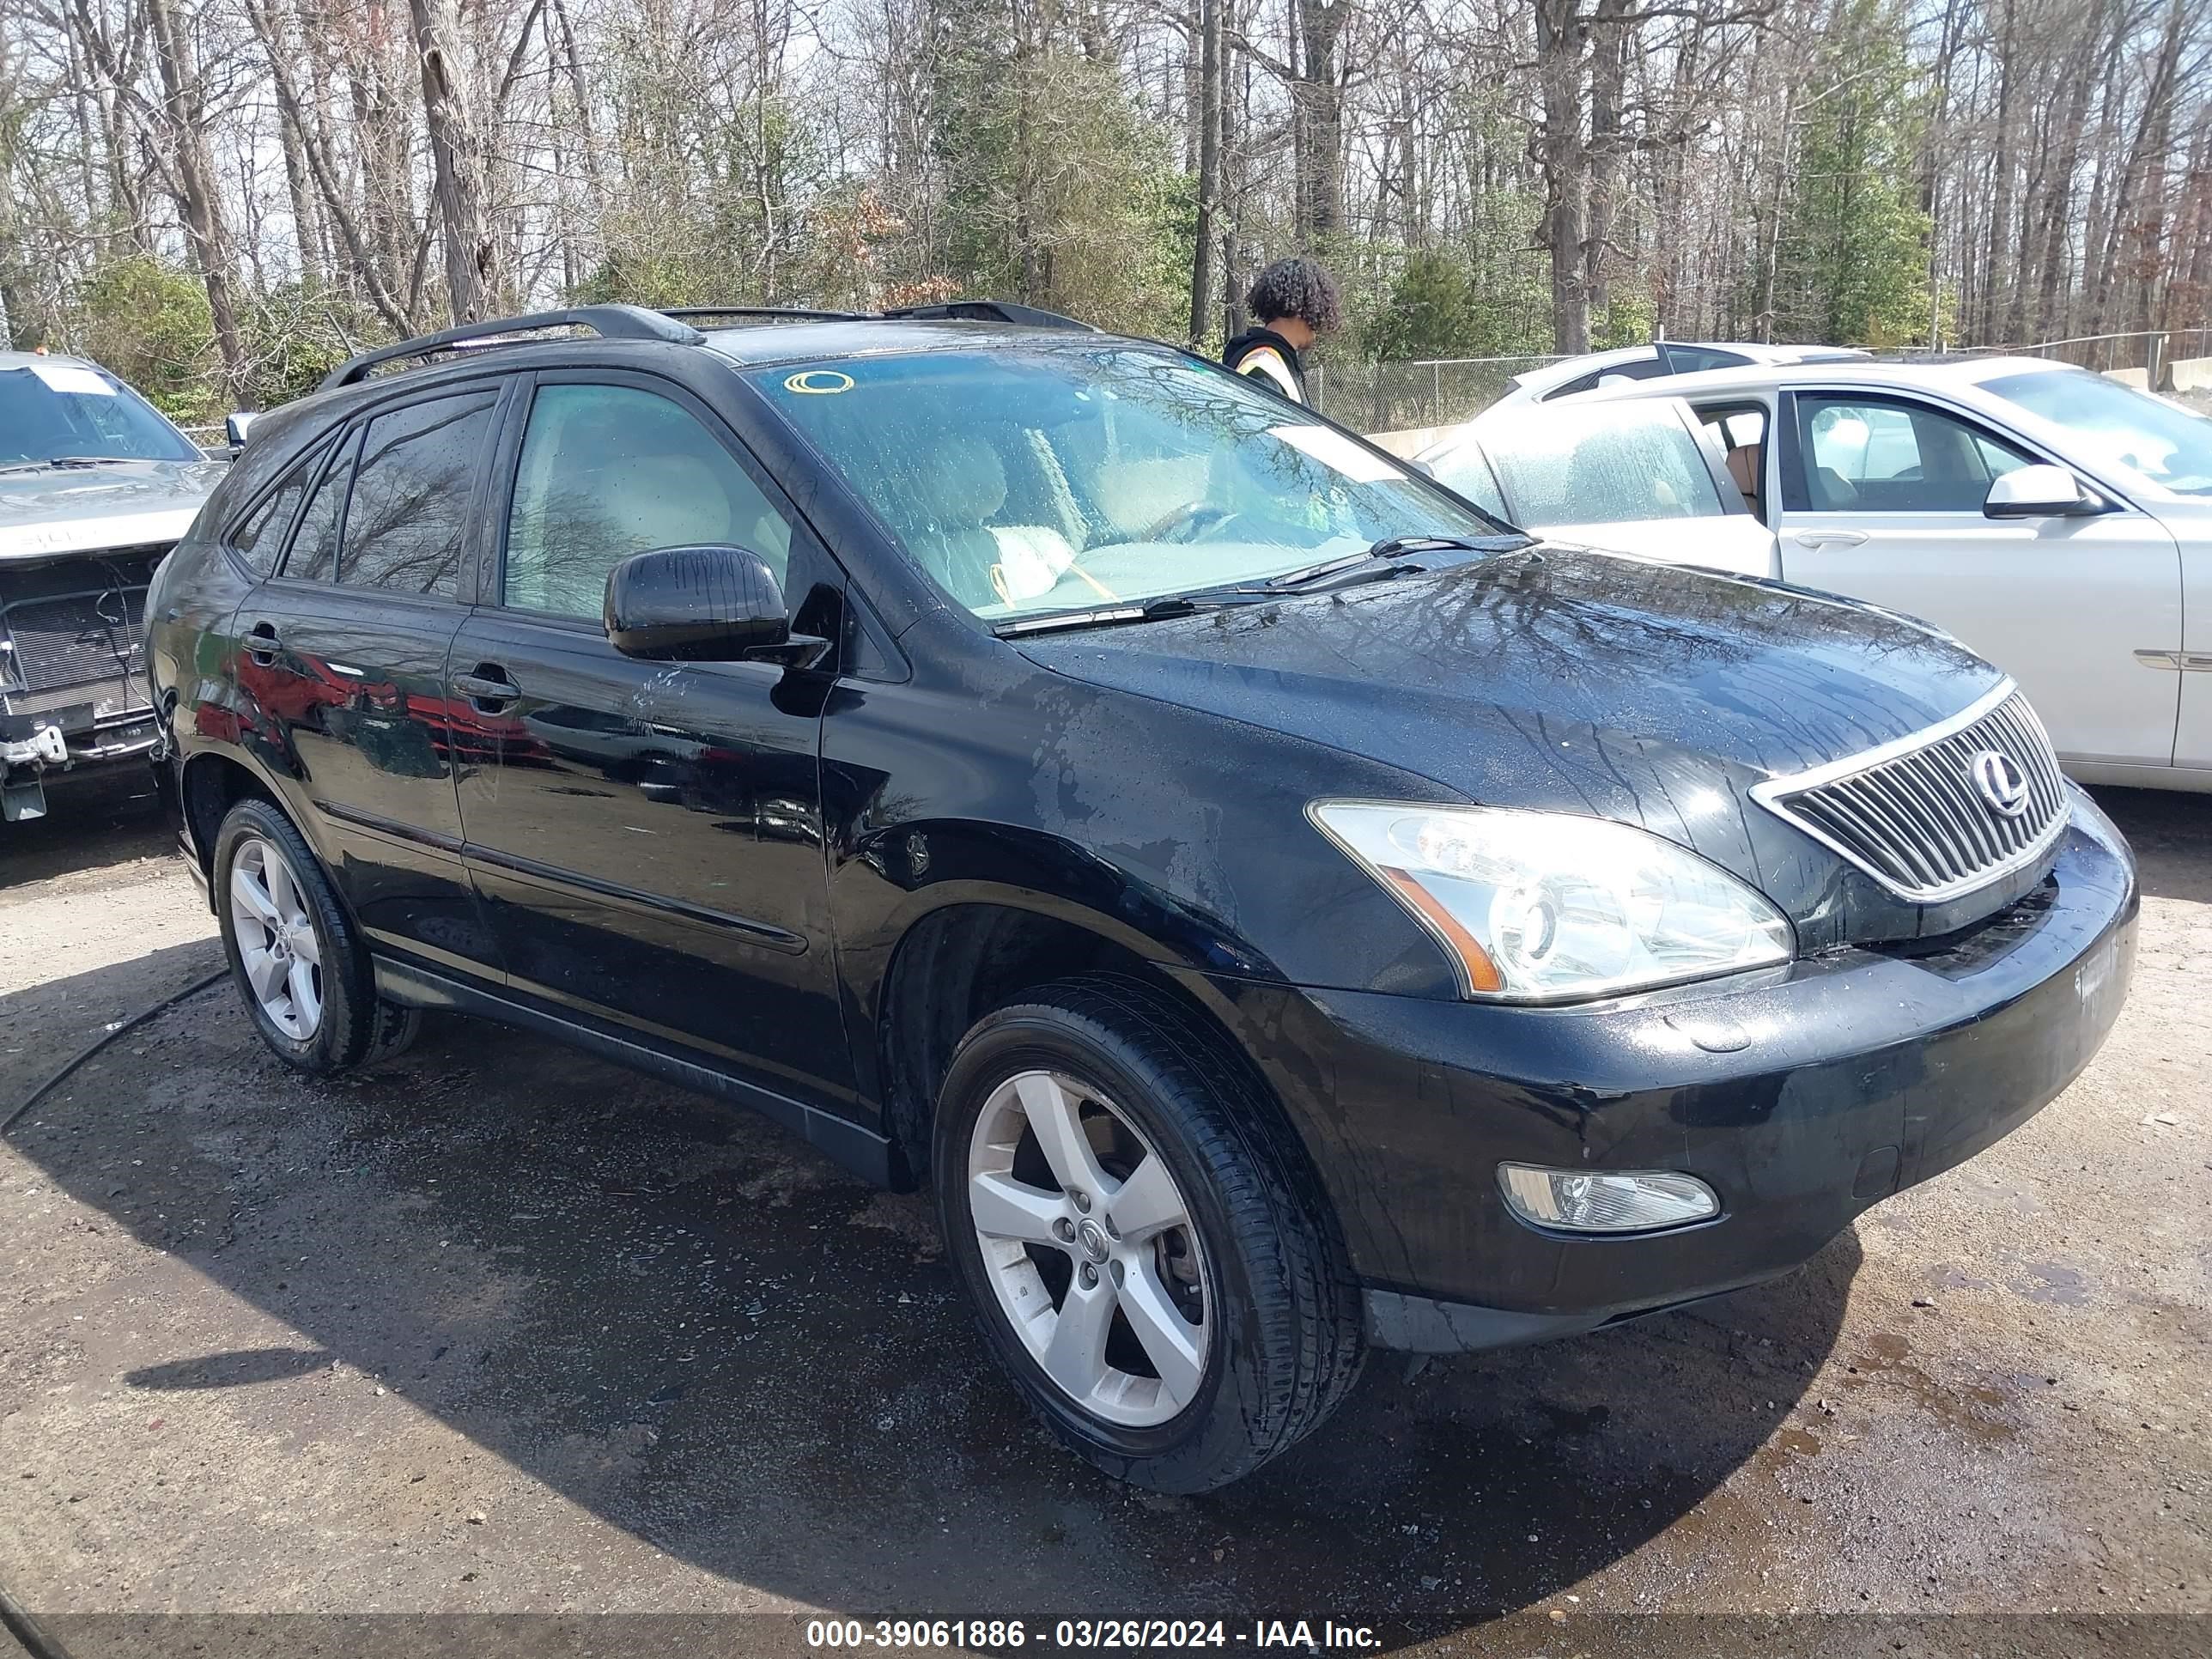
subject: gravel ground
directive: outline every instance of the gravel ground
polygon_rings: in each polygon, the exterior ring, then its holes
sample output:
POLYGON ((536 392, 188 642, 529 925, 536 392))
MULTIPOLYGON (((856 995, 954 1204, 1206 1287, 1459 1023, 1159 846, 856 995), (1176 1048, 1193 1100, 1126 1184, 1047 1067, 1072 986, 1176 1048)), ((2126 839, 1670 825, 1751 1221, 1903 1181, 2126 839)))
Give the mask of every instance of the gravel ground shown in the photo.
MULTIPOLYGON (((871 1192, 767 1123, 484 1024, 434 1022, 416 1050, 372 1075, 318 1085, 288 1075, 261 1048, 226 982, 124 1035, 14 1127, 0 1155, 0 1582, 76 1655, 799 1652, 808 1612, 855 1617, 1224 1617, 1229 1648, 1259 1646, 1263 1618, 1369 1626, 1384 1647, 1428 1650, 2196 1653, 2212 1651, 2212 799, 2112 792, 2106 801, 2142 855, 2147 898, 2134 993, 2110 1045, 2069 1094, 1981 1158, 1873 1210, 1802 1272, 1757 1291, 1572 1343, 1423 1364, 1382 1356, 1332 1425, 1254 1480, 1201 1500, 1119 1489, 1054 1448, 983 1358, 921 1201, 871 1192)), ((0 864, 0 1116, 88 1040, 220 963, 211 921, 142 800, 110 791, 12 832, 0 864)))

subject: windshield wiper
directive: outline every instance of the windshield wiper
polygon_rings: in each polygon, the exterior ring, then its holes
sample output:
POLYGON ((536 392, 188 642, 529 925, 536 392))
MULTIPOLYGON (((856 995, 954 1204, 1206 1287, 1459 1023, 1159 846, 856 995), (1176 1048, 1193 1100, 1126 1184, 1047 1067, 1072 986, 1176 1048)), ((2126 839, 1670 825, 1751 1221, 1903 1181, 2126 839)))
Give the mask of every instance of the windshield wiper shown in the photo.
POLYGON ((111 456, 58 456, 51 459, 46 465, 58 467, 91 467, 133 464, 137 458, 111 456))
MULTIPOLYGON (((1073 611, 1052 613, 994 624, 994 633, 1003 638, 1052 631, 1109 626, 1168 619, 1189 615, 1202 610, 1218 609, 1229 600, 1209 594, 1168 594, 1145 602, 1073 611)), ((1222 590, 1231 596, 1238 590, 1222 590)))
POLYGON ((1053 631, 1149 622, 1257 602, 1305 590, 1331 578, 1369 572, 1374 579, 1385 579, 1419 567, 1387 562, 1404 555, 1431 550, 1508 552, 1533 544, 1533 538, 1517 532, 1493 536, 1413 535, 1382 538, 1361 552, 1320 562, 1257 582, 1240 583, 1162 596, 1147 602, 1048 614, 995 624, 994 632, 1001 638, 1053 631))
MULTIPOLYGON (((1268 579, 1260 586, 1268 592, 1294 591, 1337 575, 1360 570, 1373 562, 1392 560, 1404 555, 1431 550, 1510 551, 1530 544, 1530 538, 1516 535, 1472 537, 1455 535, 1401 535, 1381 538, 1363 551, 1312 564, 1268 579)), ((1395 573, 1377 569, 1376 576, 1395 573)))

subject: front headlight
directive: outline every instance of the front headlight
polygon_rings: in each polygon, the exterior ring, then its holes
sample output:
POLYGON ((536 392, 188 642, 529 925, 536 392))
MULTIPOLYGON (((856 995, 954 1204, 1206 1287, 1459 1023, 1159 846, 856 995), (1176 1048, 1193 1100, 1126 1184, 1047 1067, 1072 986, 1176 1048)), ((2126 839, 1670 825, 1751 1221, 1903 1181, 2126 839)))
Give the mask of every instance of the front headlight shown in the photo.
POLYGON ((1764 896, 1696 854, 1634 826, 1567 814, 1401 803, 1324 800, 1307 809, 1316 825, 1398 900, 1443 945, 1459 968, 1462 990, 1468 997, 1509 1001, 1550 1001, 1627 991, 1787 962, 1796 952, 1791 925, 1764 896))

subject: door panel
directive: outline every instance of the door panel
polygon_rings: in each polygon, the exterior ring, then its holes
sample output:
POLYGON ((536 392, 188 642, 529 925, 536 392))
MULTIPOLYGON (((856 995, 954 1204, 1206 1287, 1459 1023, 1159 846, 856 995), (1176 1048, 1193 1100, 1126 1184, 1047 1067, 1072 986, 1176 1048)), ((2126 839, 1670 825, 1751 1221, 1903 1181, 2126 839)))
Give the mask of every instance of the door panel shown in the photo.
POLYGON ((2184 545, 2185 615, 2188 634, 2184 641, 2183 671, 2176 674, 2181 703, 2175 758, 2176 766, 2212 770, 2212 544, 2199 529, 2184 545))
POLYGON ((831 979, 817 771, 818 715, 811 700, 781 697, 782 671, 768 665, 667 665, 622 658, 599 633, 514 615, 483 611, 464 626, 453 654, 458 673, 512 688, 484 703, 511 734, 489 763, 465 771, 461 792, 469 857, 514 987, 754 1063, 787 1086, 849 1077, 831 979))
POLYGON ((729 542, 758 550, 782 579, 795 610, 836 611, 838 588, 828 567, 708 413, 657 382, 605 374, 540 377, 512 465, 513 493, 495 608, 472 614, 452 651, 454 690, 504 733, 459 785, 467 856, 514 987, 714 1052, 781 1093, 843 1107, 852 1101, 852 1072, 835 989, 817 775, 820 707, 835 665, 800 673, 763 663, 676 664, 636 661, 616 653, 596 619, 608 570, 629 554, 658 546, 729 542))
POLYGON ((483 738, 472 713, 447 690, 447 650, 465 613, 453 596, 466 551, 476 481, 495 426, 495 385, 378 414, 343 436, 301 512, 279 576, 249 594, 233 624, 240 653, 236 678, 264 724, 264 741, 294 781, 307 824, 362 928, 374 941, 475 971, 496 973, 497 957, 460 856, 461 827, 453 770, 457 757, 483 738))
POLYGON ((309 829, 363 929, 378 943, 398 945, 454 965, 481 969, 497 962, 460 859, 460 823, 452 760, 457 730, 445 684, 447 649, 463 615, 458 607, 362 592, 278 583, 264 585, 247 598, 234 625, 243 653, 237 680, 273 727, 310 815, 309 829))
POLYGON ((1989 520, 1978 509, 1990 477, 2041 459, 1946 411, 1908 399, 1796 392, 1781 422, 1779 543, 1785 580, 1874 602, 1937 623, 2013 676, 2027 691, 2063 757, 2163 766, 2173 760, 2180 676, 2144 668, 2136 653, 2181 637, 2180 553, 2172 537, 2152 518, 2127 507, 2091 517, 1989 520))

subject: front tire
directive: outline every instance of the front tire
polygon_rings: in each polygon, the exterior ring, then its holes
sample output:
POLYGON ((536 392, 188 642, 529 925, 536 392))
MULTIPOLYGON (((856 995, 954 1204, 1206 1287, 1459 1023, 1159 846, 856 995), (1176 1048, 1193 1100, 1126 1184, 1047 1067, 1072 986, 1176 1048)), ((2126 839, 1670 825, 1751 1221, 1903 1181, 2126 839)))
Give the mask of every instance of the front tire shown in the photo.
POLYGON ((257 1029, 271 1050, 289 1065, 311 1074, 329 1075, 399 1051, 412 1038, 418 1019, 377 997, 368 956, 313 852, 285 815, 266 799, 247 799, 232 806, 218 832, 213 863, 221 930, 232 974, 257 1029))
POLYGON ((981 1021, 955 1051, 936 1116, 932 1164, 947 1248, 976 1306, 988 1344, 1025 1397, 1060 1438, 1100 1468, 1134 1484, 1171 1493, 1209 1491, 1252 1472, 1317 1426, 1348 1392, 1359 1368, 1360 1309, 1335 1226, 1302 1150, 1277 1108, 1220 1040, 1175 1001, 1137 981, 1097 975, 1058 982, 981 1021))

